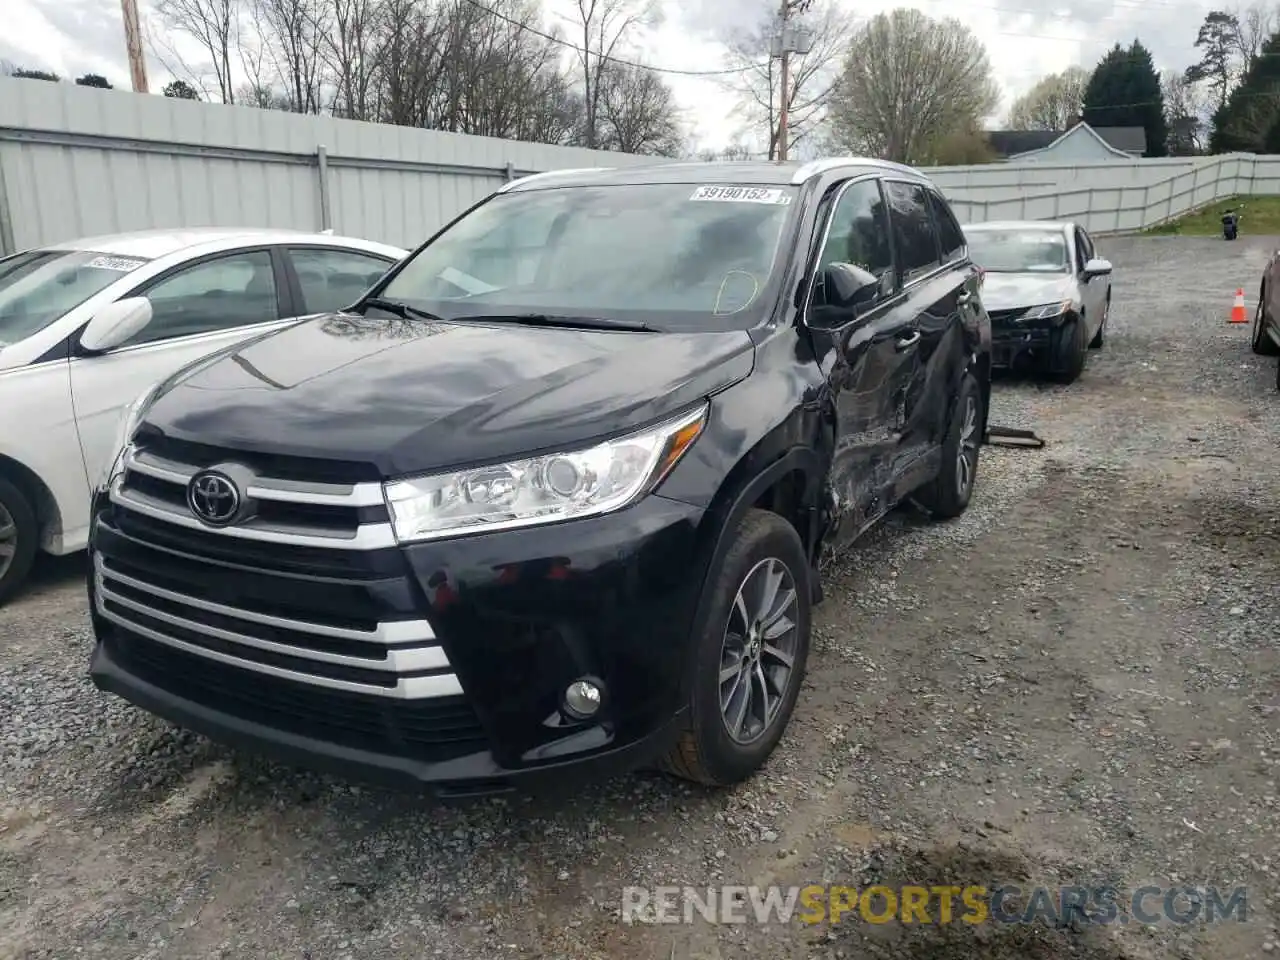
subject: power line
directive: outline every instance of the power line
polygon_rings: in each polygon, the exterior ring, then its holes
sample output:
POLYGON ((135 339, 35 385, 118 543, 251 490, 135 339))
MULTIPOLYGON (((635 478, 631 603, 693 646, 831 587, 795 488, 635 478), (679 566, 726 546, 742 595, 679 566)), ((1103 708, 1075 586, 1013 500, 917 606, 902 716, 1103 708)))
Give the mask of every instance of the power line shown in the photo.
MULTIPOLYGON (((665 74, 696 77, 724 76, 743 73, 746 68, 740 67, 718 70, 687 70, 675 68, 665 68, 600 53, 591 52, 597 59, 630 67, 665 74)), ((476 0, 464 0, 467 4, 488 14, 505 23, 552 43, 581 53, 582 49, 575 44, 555 35, 547 33, 528 24, 520 22, 497 11, 476 0)))

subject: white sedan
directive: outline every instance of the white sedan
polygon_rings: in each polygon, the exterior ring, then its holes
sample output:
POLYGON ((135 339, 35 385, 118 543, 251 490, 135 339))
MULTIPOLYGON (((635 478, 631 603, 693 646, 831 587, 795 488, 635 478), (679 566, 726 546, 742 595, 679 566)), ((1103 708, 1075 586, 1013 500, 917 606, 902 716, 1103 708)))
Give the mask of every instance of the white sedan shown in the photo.
POLYGON ((108 464, 123 412, 146 388, 206 354, 310 315, 350 306, 407 251, 366 240, 292 231, 209 228, 142 232, 94 238, 31 249, 0 259, 0 604, 13 595, 27 575, 37 549, 60 555, 84 549, 88 534, 91 488, 108 464))

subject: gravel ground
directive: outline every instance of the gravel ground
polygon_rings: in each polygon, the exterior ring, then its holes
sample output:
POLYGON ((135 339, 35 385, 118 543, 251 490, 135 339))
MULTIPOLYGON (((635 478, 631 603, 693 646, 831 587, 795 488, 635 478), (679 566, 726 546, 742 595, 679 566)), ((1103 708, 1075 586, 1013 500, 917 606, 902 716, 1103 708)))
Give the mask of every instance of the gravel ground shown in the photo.
POLYGON ((1110 335, 1078 383, 1066 389, 1005 380, 995 392, 994 422, 1035 427, 1049 442, 1045 451, 984 449, 977 497, 963 519, 937 526, 900 513, 832 570, 806 689, 788 737, 766 770, 741 788, 711 794, 656 775, 635 775, 556 798, 519 797, 444 808, 239 756, 95 692, 84 676, 89 648, 78 558, 44 566, 36 591, 0 613, 0 957, 545 958, 1009 958, 1280 957, 1280 529, 1280 407, 1272 367, 1247 351, 1247 329, 1224 325, 1235 287, 1254 288, 1270 244, 1264 239, 1115 238, 1102 245, 1117 267, 1110 335), (618 917, 623 885, 973 883, 1247 886, 1247 923, 1135 925, 986 925, 622 924, 618 917))

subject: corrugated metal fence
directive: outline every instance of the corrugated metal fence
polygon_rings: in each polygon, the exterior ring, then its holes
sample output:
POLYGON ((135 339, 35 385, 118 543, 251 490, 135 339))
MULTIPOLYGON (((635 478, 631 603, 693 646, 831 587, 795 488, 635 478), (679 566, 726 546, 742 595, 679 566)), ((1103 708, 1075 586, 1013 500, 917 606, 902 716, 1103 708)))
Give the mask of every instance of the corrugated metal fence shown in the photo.
MULTIPOLYGON (((514 177, 544 170, 653 162, 651 158, 171 99, 22 79, 0 78, 0 253, 44 243, 127 230, 189 226, 256 226, 326 230, 412 247, 453 216, 514 177)), ((1229 155, 1211 158, 1120 161, 1062 166, 1042 162, 934 168, 927 171, 949 196, 962 220, 1075 218, 1097 233, 1137 230, 1234 194, 1280 194, 1280 156, 1229 155)))
POLYGON ((549 169, 651 162, 650 158, 182 100, 24 79, 0 78, 0 250, 7 252, 37 244, 129 230, 187 226, 249 226, 326 230, 412 247, 443 222, 514 177, 549 169))

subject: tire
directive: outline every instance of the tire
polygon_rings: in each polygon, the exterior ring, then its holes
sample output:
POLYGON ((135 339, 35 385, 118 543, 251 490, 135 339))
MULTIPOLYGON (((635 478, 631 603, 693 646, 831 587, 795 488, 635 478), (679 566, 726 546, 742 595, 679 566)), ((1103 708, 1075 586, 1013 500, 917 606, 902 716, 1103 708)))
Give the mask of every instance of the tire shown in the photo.
POLYGON ((1111 302, 1111 291, 1108 290, 1103 309, 1103 315, 1096 333, 1087 346, 1091 349, 1100 349, 1104 344, 1106 325, 1108 321, 1111 302))
POLYGON ((797 530, 780 515, 753 508, 738 522, 722 564, 710 574, 705 588, 709 593, 705 619, 694 625, 690 698, 685 726, 660 766, 669 773, 704 785, 721 786, 743 781, 760 768, 774 750, 789 721, 803 681, 810 641, 812 596, 809 587, 809 563, 797 530), (770 572, 785 571, 772 611, 792 627, 769 643, 761 642, 746 653, 760 671, 725 675, 743 662, 739 649, 756 643, 752 640, 743 641, 743 605, 755 617, 761 601, 755 590, 764 586, 770 572), (783 688, 759 731, 752 728, 761 718, 755 711, 761 702, 759 678, 772 680, 783 688), (731 720, 737 720, 740 709, 745 720, 740 739, 730 735, 731 720), (783 660, 776 651, 790 655, 791 665, 781 682, 783 660), (742 607, 736 602, 740 592, 746 597, 742 607), (751 682, 745 689, 740 685, 748 674, 751 682), (750 693, 752 699, 743 705, 743 693, 750 693), (789 583, 791 597, 782 607, 789 583))
POLYGON ((1086 330, 1082 318, 1070 318, 1055 333, 1051 350, 1050 378, 1058 383, 1070 384, 1076 381, 1084 370, 1087 358, 1086 330))
POLYGON ((1251 347, 1253 353, 1262 356, 1273 356, 1280 355, 1280 350, 1265 330, 1271 320, 1265 309, 1265 287, 1260 293, 1252 328, 1251 347))
POLYGON ((28 576, 36 554, 39 530, 34 510, 24 493, 4 477, 0 477, 0 606, 14 596, 28 576))
POLYGON ((982 393, 977 380, 972 373, 967 372, 963 379, 950 425, 941 449, 942 465, 936 478, 913 494, 913 500, 935 519, 951 519, 959 516, 967 509, 976 484, 984 418, 982 393))
POLYGON ((1276 378, 1276 388, 1279 393, 1280 391, 1280 361, 1277 361, 1276 378))

